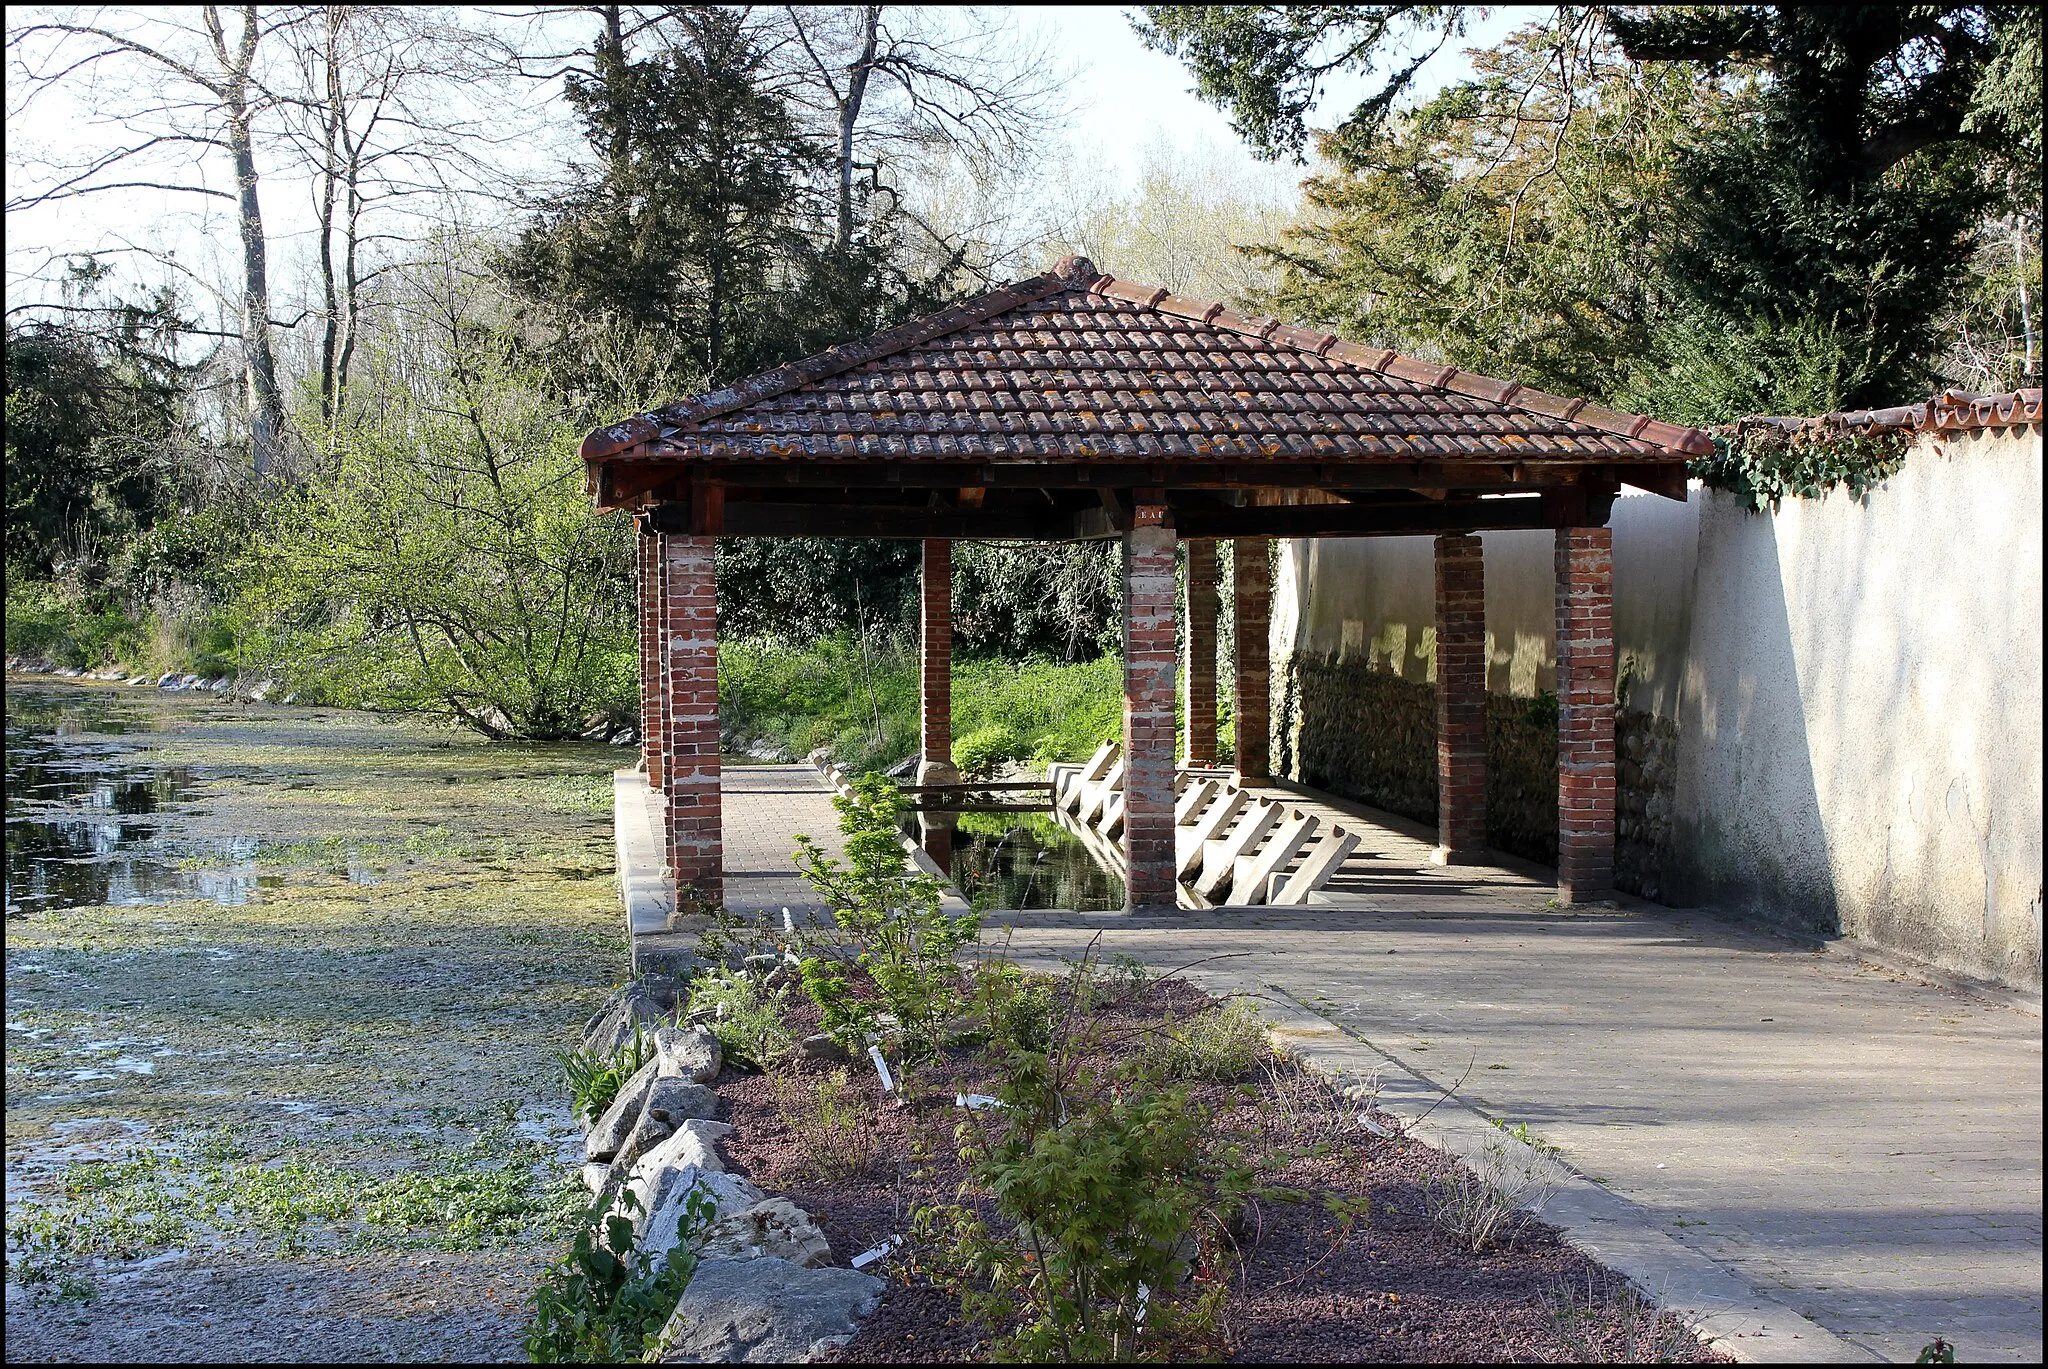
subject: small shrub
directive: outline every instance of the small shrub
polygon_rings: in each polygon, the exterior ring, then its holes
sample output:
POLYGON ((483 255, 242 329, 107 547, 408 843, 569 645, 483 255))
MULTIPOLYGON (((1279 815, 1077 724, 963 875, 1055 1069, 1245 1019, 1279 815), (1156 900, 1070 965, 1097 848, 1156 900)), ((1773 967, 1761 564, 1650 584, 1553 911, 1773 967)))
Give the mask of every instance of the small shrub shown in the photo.
POLYGON ((788 983, 771 983, 776 974, 758 975, 751 971, 720 968, 698 975, 691 983, 688 1013, 719 1041, 728 1059, 767 1071, 795 1049, 795 1038, 783 1020, 790 989, 788 983))
POLYGON ((1327 1082, 1298 1065, 1269 1060, 1261 1066, 1267 1085, 1264 1107, 1289 1131, 1306 1137, 1312 1145, 1326 1145, 1340 1140, 1358 1129, 1353 1117, 1358 1108, 1339 1095, 1327 1082))
POLYGON ((844 963, 813 958, 802 963, 803 985, 820 1009, 822 1028, 847 1050, 860 1053, 877 1032, 883 1009, 894 1016, 901 1030, 904 1059, 926 1059, 937 1047, 943 1024, 960 1010, 959 970, 953 956, 979 932, 979 917, 972 912, 956 918, 941 911, 939 880, 908 872, 896 825, 905 804, 899 788, 883 775, 866 775, 854 782, 852 796, 835 796, 847 859, 845 866, 825 854, 808 835, 798 835, 799 865, 805 879, 828 900, 838 927, 858 949, 851 966, 872 994, 859 992, 844 963))
POLYGON ((1174 1080, 1233 1081, 1243 1078, 1272 1054, 1269 1037, 1255 1007, 1248 999, 1238 998, 1206 1010, 1173 1026, 1164 1028, 1149 1038, 1143 1055, 1148 1067, 1160 1077, 1174 1080))
POLYGON ((1603 1305, 1589 1279, 1583 1303, 1569 1283, 1557 1286, 1542 1297, 1543 1308, 1566 1352, 1562 1362, 1689 1363, 1699 1343, 1698 1334, 1677 1317, 1661 1310, 1631 1287, 1625 1285, 1613 1300, 1603 1305))
POLYGON ((535 1363, 618 1363, 640 1359, 668 1322, 696 1267, 693 1238, 715 1218, 715 1204, 701 1188, 688 1195, 678 1243, 659 1262, 644 1257, 634 1260, 632 1214, 639 1202, 630 1189, 620 1189, 612 1196, 602 1197, 583 1213, 569 1253, 545 1273, 530 1301, 534 1314, 522 1344, 535 1363))
POLYGON ((773 1079, 777 1116, 788 1126, 804 1150, 805 1160, 799 1172, 805 1177, 831 1181, 851 1179, 869 1171, 876 1163, 879 1143, 872 1116, 850 1084, 848 1071, 842 1066, 813 1082, 803 1077, 779 1073, 773 1079))
POLYGON ((640 1024, 636 1021, 633 1038, 614 1053, 580 1050, 557 1054, 576 1108, 593 1124, 615 1100, 620 1089, 655 1054, 652 1039, 642 1034, 640 1024))
POLYGON ((1235 1148, 1217 1144, 1212 1118, 1181 1087, 1154 1088, 1140 1072, 1098 1073, 1083 1063, 1104 1029, 1089 1013, 1091 966, 1086 959, 1051 996, 1050 1027, 1017 1032, 1000 1024, 1029 1022, 1040 1013, 1002 1001, 1039 992, 1037 981, 999 969, 976 976, 977 996, 1005 1060, 995 1108, 965 1110, 954 1134, 959 1156, 993 1212, 963 1189, 960 1201, 918 1209, 912 1225, 940 1281, 959 1297, 963 1314, 995 1335, 991 1358, 1040 1362, 1105 1362, 1200 1357, 1217 1353, 1215 1328, 1225 1289, 1216 1269, 1201 1262, 1251 1190, 1251 1177, 1235 1148))
POLYGON ((978 729, 959 739, 953 746, 954 764, 964 779, 981 781, 991 780, 1004 765, 1022 757, 1023 748, 1014 730, 1003 724, 993 724, 978 729))
POLYGON ((1510 1245, 1568 1175, 1549 1150, 1534 1147, 1525 1154, 1511 1149, 1506 1141, 1489 1137, 1475 1172, 1450 1161, 1424 1184, 1426 1209, 1432 1222, 1475 1252, 1510 1245))

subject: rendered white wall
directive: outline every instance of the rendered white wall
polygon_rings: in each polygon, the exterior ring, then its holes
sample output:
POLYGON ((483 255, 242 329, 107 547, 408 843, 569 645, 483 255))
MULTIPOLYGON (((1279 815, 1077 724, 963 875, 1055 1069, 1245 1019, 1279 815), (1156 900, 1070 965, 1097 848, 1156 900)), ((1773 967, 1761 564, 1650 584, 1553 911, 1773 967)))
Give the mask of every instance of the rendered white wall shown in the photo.
MULTIPOLYGON (((2038 987, 2042 944, 2042 433, 2026 428, 1917 439, 1901 472, 1859 501, 1840 490, 1821 500, 1788 500, 1775 515, 1748 513, 1727 495, 1693 488, 1686 504, 1631 492, 1614 505, 1616 651, 1636 660, 1627 705, 1679 719, 1679 756, 1666 901, 1727 908, 1902 949, 1959 971, 2038 987)), ((1416 682, 1434 677, 1431 539, 1417 538, 1306 539, 1284 545, 1274 604, 1275 665, 1292 649, 1372 662, 1416 682)), ((1486 533, 1489 690, 1525 695, 1554 687, 1551 533, 1486 533)))
POLYGON ((1701 507, 1693 613, 1680 711, 1680 750, 1669 888, 1677 899, 1741 908, 1907 950, 1954 969, 2035 986, 2041 979, 2042 793, 2042 480, 2040 432, 2026 429, 1917 441, 1902 472, 1859 502, 1840 490, 1819 501, 1788 500, 1775 516, 1746 513, 1724 494, 1709 494, 1701 507))

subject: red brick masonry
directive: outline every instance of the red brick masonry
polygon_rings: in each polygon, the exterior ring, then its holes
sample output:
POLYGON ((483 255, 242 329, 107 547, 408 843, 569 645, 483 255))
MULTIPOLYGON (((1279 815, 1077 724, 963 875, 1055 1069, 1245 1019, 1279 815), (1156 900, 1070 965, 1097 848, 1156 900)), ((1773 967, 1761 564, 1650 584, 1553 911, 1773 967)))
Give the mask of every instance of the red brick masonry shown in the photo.
POLYGON ((1177 898, 1173 811, 1177 648, 1175 621, 1176 536, 1161 524, 1163 508, 1140 505, 1135 512, 1135 525, 1126 538, 1125 571, 1124 838, 1127 868, 1126 908, 1176 908, 1177 898))
POLYGON ((1269 716, 1270 698, 1269 626, 1271 589, 1267 539, 1239 539, 1234 542, 1233 577, 1235 603, 1235 697, 1234 701, 1236 768, 1241 781, 1260 781, 1270 778, 1269 716))
POLYGON ((1218 704, 1217 684, 1218 554, 1213 539, 1191 539, 1184 542, 1186 597, 1185 635, 1188 647, 1186 674, 1186 759, 1189 766, 1211 766, 1215 765, 1218 704))
POLYGON ((657 539, 643 520, 636 520, 636 572, 637 642, 639 651, 642 754, 650 789, 658 790, 663 783, 662 726, 663 701, 659 685, 659 593, 657 539))
POLYGON ((1438 816, 1438 859, 1453 863, 1484 859, 1487 831, 1484 563, 1481 538, 1470 534, 1450 534, 1435 538, 1438 816))
POLYGON ((707 904, 719 904, 723 894, 715 578, 715 537, 663 535, 660 539, 661 598, 661 690, 669 709, 664 732, 668 854, 680 911, 686 906, 686 891, 707 904))
POLYGON ((924 766, 952 765, 952 723, 950 682, 952 643, 952 566, 951 543, 943 539, 927 539, 922 542, 921 631, 921 735, 924 766))
POLYGON ((1612 888, 1616 802, 1615 724, 1613 706, 1615 665, 1612 620, 1612 531, 1604 527, 1559 529, 1555 535, 1558 719, 1559 823, 1558 877, 1560 896, 1570 903, 1605 897, 1612 888))

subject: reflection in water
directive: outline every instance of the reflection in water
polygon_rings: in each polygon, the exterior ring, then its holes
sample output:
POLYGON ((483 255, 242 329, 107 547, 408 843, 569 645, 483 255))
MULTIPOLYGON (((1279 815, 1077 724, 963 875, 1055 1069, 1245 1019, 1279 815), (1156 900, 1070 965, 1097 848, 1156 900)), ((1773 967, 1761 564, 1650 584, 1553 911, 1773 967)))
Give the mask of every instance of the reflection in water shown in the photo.
POLYGON ((1081 843, 1045 813, 964 813, 960 813, 949 868, 954 885, 979 906, 1004 909, 1061 909, 1097 911, 1121 909, 1124 899, 1123 879, 1102 869, 1081 843))
POLYGON ((258 842, 253 835, 207 841, 164 842, 156 816, 172 811, 198 788, 202 780, 186 767, 148 765, 130 754, 95 746, 91 738, 152 730, 154 724, 121 696, 110 692, 10 687, 6 693, 6 915, 12 917, 41 909, 105 904, 136 905, 200 896, 231 906, 247 902, 258 883, 252 861, 258 842), (220 868, 179 868, 179 859, 220 868))

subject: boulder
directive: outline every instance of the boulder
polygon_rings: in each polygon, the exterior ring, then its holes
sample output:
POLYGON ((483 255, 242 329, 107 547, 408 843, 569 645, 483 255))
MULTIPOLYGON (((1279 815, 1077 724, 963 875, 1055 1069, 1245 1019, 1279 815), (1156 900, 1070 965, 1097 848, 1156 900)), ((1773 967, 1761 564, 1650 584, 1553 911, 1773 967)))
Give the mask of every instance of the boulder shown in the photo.
POLYGON ((852 1064, 852 1054, 827 1034, 818 1033, 803 1038, 798 1047, 798 1053, 801 1058, 815 1063, 845 1065, 852 1064))
POLYGON ((663 1258, 678 1242, 691 1191, 701 1189, 713 1204, 713 1225, 720 1214, 746 1211, 763 1202, 764 1193, 743 1177, 717 1172, 706 1172, 692 1165, 661 1170, 652 1187, 652 1205, 634 1218, 638 1226, 637 1249, 641 1257, 663 1258))
POLYGON ((632 981, 613 994, 587 1022, 582 1037, 582 1050, 611 1055, 631 1044, 636 1023, 644 1034, 652 1031, 674 1006, 673 990, 664 1004, 660 990, 642 981, 632 981))
POLYGON ((614 1171, 629 1170, 641 1156, 659 1142, 669 1137, 675 1129, 671 1124, 643 1108, 610 1162, 614 1171))
MULTIPOLYGON (((641 1207, 635 1217, 636 1228, 644 1229, 652 1214, 657 1213, 668 1198, 677 1172, 688 1170, 701 1175, 724 1175, 725 1167, 714 1142, 732 1129, 728 1124, 705 1120, 685 1120, 671 1134, 645 1151, 624 1175, 623 1186, 633 1192, 641 1207)), ((745 1207, 761 1200, 757 1189, 745 1207)), ((669 1221, 680 1219, 680 1210, 669 1221)), ((614 1166, 615 1177, 620 1167, 614 1166)))
POLYGON ((884 1286, 879 1278, 843 1268, 808 1268, 773 1256, 746 1260, 708 1259, 701 1261, 662 1335, 662 1363, 776 1363, 809 1362, 852 1340, 860 1320, 874 1311, 884 1286))
POLYGON ((611 1158, 613 1169, 625 1169, 633 1165, 643 1153, 668 1136, 684 1121, 709 1119, 715 1112, 719 1101, 718 1095, 709 1088, 678 1078, 656 1076, 644 1089, 644 1102, 630 1130, 611 1158))
POLYGON ((722 1048, 716 1038, 701 1028, 660 1027, 654 1032, 657 1072, 661 1077, 684 1079, 700 1085, 707 1084, 716 1078, 722 1066, 722 1048))
POLYGON ((743 1259, 774 1257, 808 1267, 828 1266, 833 1261, 829 1242, 812 1217, 786 1197, 772 1197, 740 1211, 723 1212, 709 1228, 698 1248, 704 1258, 743 1259))
POLYGON ((601 1191, 611 1171, 610 1164, 593 1162, 582 1165, 579 1172, 581 1178, 586 1187, 595 1195, 601 1191))
POLYGON ((623 1084, 612 1102, 598 1118, 585 1138, 585 1157, 591 1161, 609 1161, 616 1155, 637 1124, 656 1076, 657 1061, 651 1059, 623 1084))
POLYGON ((688 1120, 710 1119, 714 1117, 720 1100, 716 1092, 702 1084, 678 1076, 663 1074, 657 1061, 657 1074, 649 1090, 645 1107, 646 1113, 658 1117, 672 1128, 688 1120))

